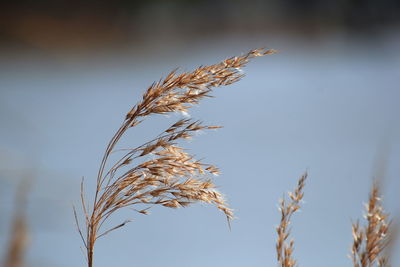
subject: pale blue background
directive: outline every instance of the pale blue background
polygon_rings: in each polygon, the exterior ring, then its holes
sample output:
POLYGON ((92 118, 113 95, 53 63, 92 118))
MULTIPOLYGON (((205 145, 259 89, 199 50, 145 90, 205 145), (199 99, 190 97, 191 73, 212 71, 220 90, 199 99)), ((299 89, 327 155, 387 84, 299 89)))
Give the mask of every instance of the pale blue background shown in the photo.
MULTIPOLYGON (((232 222, 232 232, 228 229, 224 216, 213 207, 202 205, 176 210, 155 207, 149 217, 127 212, 115 218, 114 223, 119 223, 127 217, 135 219, 130 225, 109 235, 97 243, 95 259, 96 267, 121 266, 182 266, 189 267, 212 266, 218 267, 275 266, 275 227, 280 219, 276 203, 283 193, 293 189, 298 178, 305 170, 309 170, 303 208, 293 219, 293 234, 296 244, 295 255, 301 266, 316 267, 353 266, 348 258, 351 241, 351 221, 361 217, 373 176, 384 176, 384 200, 386 208, 395 215, 399 214, 400 163, 400 90, 399 86, 400 70, 400 33, 388 32, 378 38, 366 39, 331 35, 312 40, 274 35, 268 37, 248 36, 228 36, 189 43, 156 44, 121 52, 58 55, 42 52, 10 53, 2 55, 0 81, 0 169, 1 173, 0 202, 0 249, 4 251, 8 236, 16 185, 22 176, 34 179, 28 206, 31 241, 28 256, 28 266, 86 266, 80 248, 81 242, 75 229, 71 205, 78 202, 80 178, 85 175, 89 189, 93 188, 96 171, 106 144, 131 106, 135 104, 147 86, 177 66, 184 70, 191 70, 198 65, 215 63, 225 58, 262 46, 278 49, 280 54, 255 59, 245 70, 247 76, 236 85, 215 89, 215 98, 206 100, 191 112, 192 117, 223 126, 220 130, 200 135, 186 145, 197 156, 221 167, 223 174, 215 180, 228 199, 238 218, 232 222)), ((152 118, 128 136, 124 144, 139 144, 166 126, 165 117, 152 118)), ((168 124, 178 119, 177 115, 169 117, 168 124)), ((400 265, 400 256, 396 256, 394 266, 400 265)), ((399 247, 394 253, 400 255, 399 247)))

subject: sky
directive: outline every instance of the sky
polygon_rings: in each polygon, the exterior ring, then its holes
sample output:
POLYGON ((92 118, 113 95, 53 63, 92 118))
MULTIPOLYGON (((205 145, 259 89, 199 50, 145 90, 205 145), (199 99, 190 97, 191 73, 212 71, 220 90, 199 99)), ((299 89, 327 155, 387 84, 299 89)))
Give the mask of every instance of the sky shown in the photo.
MULTIPOLYGON (((0 249, 5 252, 14 205, 14 196, 18 181, 25 178, 32 180, 27 207, 30 236, 27 259, 28 266, 86 266, 80 240, 74 224, 72 204, 78 204, 81 177, 85 177, 88 199, 92 197, 96 172, 106 145, 123 120, 125 114, 138 100, 149 85, 176 67, 187 72, 200 65, 212 64, 255 48, 264 46, 278 50, 277 54, 255 59, 244 69, 246 76, 236 84, 215 89, 213 98, 205 100, 190 112, 190 117, 225 127, 218 130, 200 134, 189 142, 181 144, 197 156, 220 167, 222 174, 214 179, 220 191, 225 194, 236 215, 230 231, 223 214, 212 206, 201 204, 175 210, 155 206, 148 217, 126 210, 111 220, 115 225, 128 218, 133 220, 130 224, 98 241, 95 251, 95 266, 187 266, 275 266, 275 228, 279 221, 278 200, 295 187, 297 180, 306 170, 309 174, 301 211, 292 218, 292 236, 295 240, 295 257, 301 266, 350 266, 351 222, 362 217, 373 178, 382 179, 384 207, 395 217, 399 215, 400 131, 399 117, 400 35, 394 30, 374 39, 352 38, 334 34, 312 41, 290 36, 235 36, 164 45, 157 45, 88 56, 29 52, 3 55, 0 65, 0 123, 1 127, 0 150, 0 209, 3 215, 0 224, 0 249)), ((158 134, 159 130, 181 118, 180 113, 169 116, 152 117, 136 129, 131 130, 119 147, 127 147, 139 144, 158 134)), ((394 266, 400 265, 399 246, 394 254, 394 266)))

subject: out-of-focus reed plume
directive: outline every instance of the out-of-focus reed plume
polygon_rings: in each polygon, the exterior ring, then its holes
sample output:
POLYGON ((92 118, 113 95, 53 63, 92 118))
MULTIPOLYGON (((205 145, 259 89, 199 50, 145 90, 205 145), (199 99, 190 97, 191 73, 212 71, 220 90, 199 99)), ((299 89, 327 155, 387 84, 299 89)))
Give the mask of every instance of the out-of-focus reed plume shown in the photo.
POLYGON ((28 180, 22 180, 18 186, 18 190, 16 196, 16 202, 15 213, 14 218, 12 222, 12 228, 10 234, 10 238, 7 252, 5 258, 4 267, 21 267, 25 266, 25 255, 28 243, 29 236, 28 233, 28 228, 26 215, 27 195, 30 186, 28 180))

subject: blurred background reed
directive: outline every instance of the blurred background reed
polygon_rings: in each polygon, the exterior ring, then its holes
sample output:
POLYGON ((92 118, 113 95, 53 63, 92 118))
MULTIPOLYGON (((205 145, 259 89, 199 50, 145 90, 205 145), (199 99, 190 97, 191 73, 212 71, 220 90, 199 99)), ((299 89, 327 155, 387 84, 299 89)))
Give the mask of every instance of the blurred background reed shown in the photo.
MULTIPOLYGON (((139 216, 128 211, 120 216, 135 219, 129 226, 98 243, 95 266, 270 266, 275 264, 275 227, 279 220, 277 201, 285 190, 291 189, 299 174, 308 168, 309 176, 302 212, 294 220, 295 256, 301 266, 350 266, 351 219, 359 218, 373 178, 383 178, 384 207, 396 217, 400 210, 398 202, 400 147, 399 103, 400 51, 400 3, 394 0, 372 1, 276 1, 208 1, 190 0, 154 1, 17 1, 0 3, 0 126, 0 251, 6 253, 15 206, 14 200, 19 180, 29 177, 33 180, 26 207, 29 236, 26 259, 26 266, 85 266, 84 257, 79 248, 80 240, 75 229, 71 204, 78 201, 80 180, 84 175, 89 187, 94 183, 97 168, 106 144, 119 125, 123 116, 151 83, 176 67, 189 71, 199 65, 216 63, 225 58, 263 46, 279 50, 278 54, 255 60, 246 69, 247 77, 237 84, 214 91, 217 98, 207 100, 191 112, 192 117, 226 127, 213 133, 201 134, 188 144, 194 154, 220 166, 223 174, 215 181, 226 195, 238 218, 232 224, 232 232, 228 230, 224 217, 215 210, 201 205, 186 209, 173 210, 157 208, 148 216, 139 216)), ((124 145, 142 143, 176 118, 155 117, 137 129, 124 141, 124 145)), ((400 265, 400 251, 397 247, 393 266, 400 265)))

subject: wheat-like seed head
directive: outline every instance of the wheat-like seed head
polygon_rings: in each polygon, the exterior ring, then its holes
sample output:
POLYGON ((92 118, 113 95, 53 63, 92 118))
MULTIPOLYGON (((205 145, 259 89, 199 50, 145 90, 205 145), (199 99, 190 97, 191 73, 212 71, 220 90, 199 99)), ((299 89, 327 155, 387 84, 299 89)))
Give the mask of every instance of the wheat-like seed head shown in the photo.
POLYGON ((360 226, 359 220, 358 222, 352 224, 353 242, 351 250, 351 255, 354 267, 371 267, 375 266, 384 267, 389 267, 388 259, 383 252, 388 244, 391 235, 390 228, 391 223, 388 219, 389 214, 384 212, 381 201, 380 193, 378 185, 374 184, 371 191, 368 204, 366 206, 366 213, 365 218, 368 223, 364 226, 360 226))
POLYGON ((281 199, 279 207, 281 214, 281 218, 280 223, 276 229, 278 236, 276 246, 277 256, 277 260, 280 267, 292 267, 297 266, 297 262, 292 256, 294 249, 294 241, 292 238, 289 242, 288 240, 291 231, 289 227, 291 222, 291 218, 294 213, 300 209, 300 203, 304 196, 303 189, 305 185, 305 181, 307 178, 307 172, 301 176, 299 180, 296 188, 293 192, 289 192, 290 201, 287 203, 284 198, 281 199))
POLYGON ((179 74, 174 70, 166 78, 154 83, 147 89, 142 98, 126 115, 124 121, 107 146, 105 153, 98 172, 96 190, 93 206, 89 209, 84 200, 83 182, 81 188, 81 197, 83 210, 85 214, 86 236, 81 229, 74 209, 75 216, 79 232, 87 251, 88 263, 89 267, 93 265, 93 251, 96 240, 108 233, 125 225, 127 221, 120 224, 108 230, 101 232, 102 225, 113 213, 122 208, 139 205, 147 205, 147 207, 133 210, 146 215, 152 204, 172 208, 184 207, 194 202, 205 202, 214 205, 226 215, 228 221, 234 217, 232 211, 228 206, 222 194, 216 190, 215 186, 209 176, 219 174, 218 167, 197 160, 178 145, 179 141, 190 138, 196 131, 214 129, 220 127, 204 125, 202 122, 189 119, 181 119, 169 127, 158 136, 140 146, 128 149, 126 153, 108 169, 107 167, 110 154, 115 152, 115 146, 127 130, 139 124, 147 117, 157 114, 164 114, 174 112, 187 112, 193 104, 198 104, 201 99, 209 97, 213 88, 225 85, 229 85, 240 80, 243 76, 241 70, 252 58, 272 54, 273 50, 257 49, 251 51, 244 55, 227 59, 217 64, 200 67, 191 72, 179 74))

